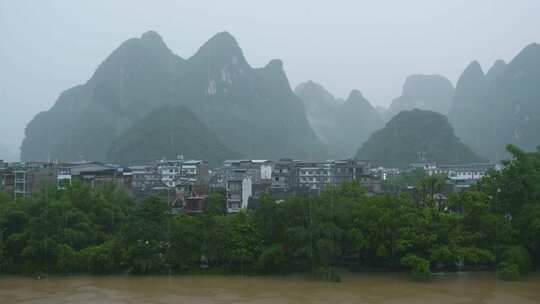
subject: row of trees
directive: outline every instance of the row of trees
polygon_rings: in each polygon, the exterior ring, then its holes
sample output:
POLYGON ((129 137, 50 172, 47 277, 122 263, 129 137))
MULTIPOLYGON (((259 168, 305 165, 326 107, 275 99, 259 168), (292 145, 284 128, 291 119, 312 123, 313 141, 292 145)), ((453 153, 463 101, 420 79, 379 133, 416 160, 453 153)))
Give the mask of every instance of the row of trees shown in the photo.
POLYGON ((509 146, 514 157, 502 172, 494 172, 469 191, 453 194, 445 203, 434 198, 433 189, 440 186, 440 177, 424 177, 417 182, 420 194, 413 197, 405 193, 370 196, 356 183, 347 183, 325 190, 320 197, 292 197, 279 202, 266 195, 259 199, 258 209, 225 215, 225 194, 219 191, 212 192, 207 202, 207 212, 196 215, 172 214, 167 203, 154 196, 136 203, 122 190, 111 186, 94 190, 77 183, 64 191, 51 189, 31 198, 15 201, 0 196, 0 272, 17 273, 67 273, 76 272, 109 273, 127 272, 140 274, 159 273, 190 273, 203 271, 271 274, 275 273, 310 272, 326 279, 337 279, 333 270, 335 266, 348 267, 354 270, 386 269, 393 270, 410 269, 417 278, 428 278, 433 270, 479 267, 497 269, 504 278, 516 278, 534 265, 540 265, 540 151, 529 154, 509 146))

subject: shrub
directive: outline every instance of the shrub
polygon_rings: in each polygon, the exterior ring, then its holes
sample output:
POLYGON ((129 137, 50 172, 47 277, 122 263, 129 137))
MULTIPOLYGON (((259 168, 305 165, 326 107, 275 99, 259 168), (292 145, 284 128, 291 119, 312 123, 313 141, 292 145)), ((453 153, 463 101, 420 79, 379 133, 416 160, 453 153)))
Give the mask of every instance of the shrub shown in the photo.
POLYGON ((57 270, 63 273, 67 273, 75 271, 78 265, 77 260, 78 257, 76 252, 69 246, 64 244, 57 247, 57 270))
POLYGON ((522 246, 517 245, 515 246, 511 246, 506 249, 503 253, 502 258, 502 263, 514 264, 518 266, 519 274, 523 274, 527 273, 530 269, 532 264, 530 256, 527 250, 522 246))
POLYGON ((258 259, 259 268, 266 273, 276 273, 283 272, 287 265, 287 259, 283 251, 281 244, 274 244, 269 247, 264 249, 258 259))
POLYGON ((401 264, 407 267, 411 267, 411 273, 414 278, 420 280, 425 280, 429 279, 432 275, 430 268, 430 263, 428 260, 424 259, 412 254, 409 254, 401 259, 401 264))
POLYGON ((105 242, 100 245, 88 247, 80 251, 79 258, 80 263, 83 269, 90 272, 98 274, 107 274, 117 272, 120 268, 120 255, 122 250, 119 244, 114 239, 105 242))
POLYGON ((498 265, 497 270, 497 276, 502 279, 505 280, 518 280, 520 276, 519 267, 517 264, 503 262, 498 265))

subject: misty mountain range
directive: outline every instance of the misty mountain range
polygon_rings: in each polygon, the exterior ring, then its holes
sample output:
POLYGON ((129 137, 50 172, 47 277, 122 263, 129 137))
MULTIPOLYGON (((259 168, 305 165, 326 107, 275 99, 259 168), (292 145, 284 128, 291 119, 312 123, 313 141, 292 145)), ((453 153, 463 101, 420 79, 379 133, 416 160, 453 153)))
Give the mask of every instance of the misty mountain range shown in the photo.
POLYGON ((372 132, 384 126, 383 120, 380 114, 363 96, 359 90, 352 90, 346 100, 339 99, 335 97, 320 85, 312 81, 308 81, 297 86, 295 92, 304 102, 306 109, 307 118, 317 135, 331 150, 334 157, 345 158, 355 154, 358 149, 360 144, 367 140, 372 132))
MULTIPOLYGON (((364 130, 357 132, 359 136, 365 130, 374 130, 379 129, 378 121, 382 120, 387 122, 401 112, 419 109, 437 112, 446 115, 459 140, 468 146, 482 159, 497 162, 508 158, 509 156, 505 149, 506 144, 513 144, 530 151, 540 145, 540 45, 533 43, 526 47, 507 64, 499 59, 484 73, 479 63, 474 61, 466 67, 454 88, 449 80, 440 75, 411 75, 405 80, 401 96, 394 99, 388 109, 376 108, 380 118, 373 119, 376 114, 369 110, 356 114, 356 118, 364 122, 364 130), (376 121, 370 125, 369 120, 376 121)), ((381 151, 381 147, 370 147, 384 142, 374 140, 366 142, 367 137, 356 144, 362 148, 356 155, 378 161, 384 158, 381 153, 366 154, 366 151, 381 151)), ((297 93, 308 104, 320 102, 321 98, 314 98, 312 94, 297 93)), ((415 121, 409 124, 401 123, 400 128, 413 128, 415 121)), ((440 161, 449 161, 449 158, 441 159, 432 154, 431 160, 440 161)), ((453 141, 449 132, 446 142, 448 149, 453 141)), ((325 89, 320 85, 316 85, 320 88, 312 92, 321 92, 325 89)), ((408 143, 416 142, 413 137, 408 137, 408 143)), ((406 149, 398 145, 394 149, 405 151, 406 149)), ((428 115, 416 115, 416 119, 423 118, 428 115)), ((316 117, 317 113, 310 113, 308 105, 308 114, 316 117)), ((322 118, 318 117, 312 121, 320 122, 322 118)), ((444 123, 441 119, 437 124, 441 127, 444 123)), ((417 146, 417 152, 426 152, 417 146)), ((330 92, 325 92, 323 96, 331 96, 330 92)), ((385 128, 391 128, 387 123, 385 128)), ((309 87, 303 84, 302 88, 309 87)))
POLYGON ((507 159, 508 155, 504 148, 506 144, 514 144, 526 150, 533 150, 540 145, 540 45, 533 43, 524 48, 516 57, 507 64, 502 61, 497 61, 485 74, 477 62, 472 62, 464 71, 457 83, 453 104, 448 117, 456 130, 457 135, 469 146, 487 159, 496 160, 507 159))
POLYGON ((126 40, 97 68, 94 74, 86 83, 64 91, 50 110, 37 114, 27 126, 20 153, 23 160, 70 160, 87 159, 125 163, 139 163, 162 157, 172 158, 179 154, 195 158, 205 158, 215 165, 228 158, 266 158, 275 159, 286 157, 313 160, 328 158, 367 157, 381 162, 384 154, 367 151, 404 150, 403 155, 416 155, 418 149, 451 152, 452 156, 434 153, 432 160, 458 162, 484 160, 495 161, 505 157, 504 144, 512 143, 529 150, 540 144, 540 49, 537 44, 530 44, 508 64, 498 60, 486 75, 476 61, 467 67, 454 88, 450 81, 441 75, 412 75, 406 79, 401 96, 394 99, 388 110, 373 107, 358 90, 352 90, 346 100, 335 97, 321 85, 311 81, 299 85, 293 93, 280 60, 273 60, 260 69, 251 67, 234 37, 225 32, 218 33, 208 41, 190 58, 185 59, 175 55, 156 32, 147 32, 140 37, 126 40), (420 143, 415 131, 420 126, 432 128, 432 132, 425 132, 424 137, 430 137, 420 143), (381 139, 398 133, 402 140, 394 141, 381 139))
POLYGON ((445 116, 437 112, 415 109, 402 111, 390 119, 385 127, 374 132, 358 151, 356 158, 373 160, 373 165, 390 167, 405 168, 411 163, 421 160, 432 160, 444 164, 482 162, 486 161, 476 154, 455 135, 452 127, 445 116))
MULTIPOLYGON (((218 138, 231 152, 240 157, 267 158, 290 157, 308 159, 321 159, 325 149, 309 125, 302 102, 292 91, 280 60, 272 60, 264 68, 253 68, 247 62, 234 37, 225 32, 219 33, 206 42, 191 58, 184 59, 172 53, 156 32, 148 32, 139 37, 125 42, 102 63, 87 83, 65 91, 50 110, 39 114, 28 124, 21 151, 22 159, 42 160, 51 159, 75 159, 82 158, 106 161, 111 159, 110 151, 117 151, 116 143, 121 142, 126 131, 135 127, 140 134, 149 133, 140 128, 153 128, 153 124, 145 124, 145 116, 159 108, 167 106, 184 106, 194 113, 199 125, 204 126, 218 138)), ((206 145, 191 148, 192 153, 168 150, 162 157, 176 157, 176 153, 183 153, 187 157, 199 158, 206 145)), ((140 150, 154 149, 145 144, 150 139, 143 136, 130 143, 140 150)), ((199 132, 183 134, 186 141, 196 145, 201 143, 187 137, 199 136, 199 132)), ((172 130, 165 129, 154 136, 168 137, 172 130)), ((169 128, 176 127, 172 123, 169 128)))
POLYGON ((408 110, 419 109, 434 111, 446 115, 451 105, 454 92, 454 88, 452 84, 446 77, 439 75, 411 75, 406 79, 402 89, 402 94, 393 100, 388 109, 384 114, 385 120, 389 120, 402 111, 408 110))

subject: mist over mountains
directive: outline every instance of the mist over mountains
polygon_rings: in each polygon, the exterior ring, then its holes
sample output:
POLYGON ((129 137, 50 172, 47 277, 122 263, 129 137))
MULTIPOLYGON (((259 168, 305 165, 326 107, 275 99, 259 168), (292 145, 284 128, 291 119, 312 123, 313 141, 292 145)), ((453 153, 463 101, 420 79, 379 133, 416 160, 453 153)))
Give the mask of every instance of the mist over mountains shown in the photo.
POLYGON ((454 92, 454 88, 452 84, 446 77, 439 75, 422 75, 419 74, 408 76, 404 83, 401 96, 394 99, 385 113, 386 120, 390 119, 401 111, 419 109, 434 111, 446 115, 451 105, 454 92))
POLYGON ((474 61, 466 68, 457 83, 452 109, 449 114, 449 119, 455 127, 457 135, 467 144, 483 156, 491 160, 498 161, 502 159, 506 159, 508 155, 504 148, 506 144, 514 144, 526 150, 533 150, 540 145, 540 45, 534 43, 527 46, 507 64, 499 59, 485 74, 478 62, 474 61))
MULTIPOLYGON (((374 130, 381 128, 381 120, 390 121, 400 113, 416 109, 432 111, 447 116, 451 126, 443 119, 433 120, 430 127, 444 129, 450 126, 453 130, 436 135, 444 137, 447 145, 454 141, 454 131, 461 142, 472 148, 476 157, 469 157, 467 152, 454 154, 463 156, 462 161, 469 160, 499 161, 510 157, 504 148, 508 144, 513 144, 530 151, 540 145, 540 45, 533 43, 525 48, 511 61, 507 64, 502 60, 497 60, 485 74, 478 61, 473 61, 463 72, 456 85, 455 89, 449 80, 440 75, 411 75, 405 81, 401 96, 394 99, 388 109, 377 107, 374 114, 371 107, 344 112, 350 113, 354 118, 337 117, 335 113, 339 107, 344 108, 331 94, 318 85, 309 82, 298 87, 296 92, 305 102, 309 121, 322 139, 336 147, 348 143, 347 139, 355 138, 359 140, 348 147, 347 154, 352 146, 364 143, 374 130), (350 133, 344 138, 339 136, 345 134, 345 130, 350 133), (339 129, 338 124, 348 125, 339 129), (328 130, 336 131, 331 135, 328 130), (357 124, 346 124, 353 121, 357 124)), ((427 149, 418 142, 408 148, 383 145, 391 139, 379 134, 379 143, 370 138, 370 143, 357 153, 357 157, 390 163, 384 153, 390 153, 386 149, 406 151, 412 155, 427 149)), ((423 130, 417 129, 414 133, 401 132, 402 141, 416 142, 412 135, 423 130)), ((414 129, 415 121, 408 122, 401 117, 399 128, 414 129)), ((450 162, 456 162, 458 158, 438 157, 434 153, 430 160, 441 159, 450 162)), ((410 119, 417 119, 423 116, 417 113, 406 115, 410 119)), ((430 148, 441 149, 444 145, 440 146, 430 148)), ((403 155, 403 159, 414 160, 403 155)), ((393 163, 400 163, 395 158, 393 163)), ((387 124, 386 128, 393 127, 387 124)))
MULTIPOLYGON (((236 151, 240 155, 256 158, 271 158, 290 157, 308 159, 323 158, 324 147, 307 122, 303 102, 292 92, 281 61, 273 60, 261 68, 252 68, 247 62, 237 42, 229 33, 223 32, 217 34, 208 41, 189 59, 183 59, 171 52, 157 33, 148 31, 139 38, 129 39, 120 46, 101 64, 88 82, 63 92, 50 110, 38 114, 28 125, 22 147, 22 160, 42 160, 57 159, 72 160, 81 158, 108 161, 113 144, 121 141, 123 133, 141 123, 141 119, 154 110, 170 105, 181 105, 193 112, 200 121, 199 126, 207 126, 230 151, 236 151)), ((153 149, 143 144, 148 138, 135 138, 140 150, 153 149)), ((209 147, 203 145, 192 147, 189 151, 201 151, 209 147)), ((175 157, 178 152, 169 151, 164 157, 175 157)), ((199 134, 186 132, 183 137, 187 138, 199 134)), ((119 161, 128 161, 114 157, 119 161)))
POLYGON ((363 96, 359 90, 352 90, 346 100, 339 99, 335 97, 319 84, 315 84, 312 80, 297 86, 295 92, 304 102, 306 109, 308 120, 318 136, 331 149, 333 157, 339 157, 344 158, 351 157, 372 132, 383 126, 383 121, 380 114, 363 96))
POLYGON ((390 167, 407 168, 410 163, 425 160, 450 164, 468 162, 480 162, 485 160, 478 156, 455 135, 452 127, 445 116, 433 111, 415 109, 408 111, 402 111, 390 120, 383 129, 375 131, 357 152, 356 158, 374 160, 374 165, 390 167))
POLYGON ((205 158, 215 165, 228 158, 259 158, 278 159, 283 157, 310 160, 354 157, 367 158, 376 162, 402 164, 420 151, 440 151, 431 153, 433 160, 453 162, 486 160, 497 161, 507 157, 503 149, 509 142, 528 150, 534 149, 540 142, 540 48, 538 44, 529 45, 507 64, 498 60, 485 74, 478 62, 472 62, 464 71, 455 88, 445 76, 414 74, 405 79, 401 96, 394 99, 388 109, 373 106, 357 89, 352 89, 346 99, 337 98, 320 84, 310 81, 298 85, 293 92, 280 60, 271 60, 265 67, 255 68, 250 66, 235 38, 227 32, 218 33, 210 39, 191 57, 184 59, 173 53, 158 34, 151 31, 123 43, 106 58, 87 82, 64 91, 50 110, 39 113, 27 126, 21 152, 22 160, 74 160, 87 159, 125 163, 136 163, 164 157, 173 158, 178 154, 196 158, 205 158), (388 149, 400 151, 399 155, 388 158, 388 149), (398 134, 406 145, 393 141, 398 134), (427 127, 440 133, 429 133, 421 127, 427 127), (439 149, 450 149, 445 157, 439 149), (430 121, 423 125, 417 119, 430 121))
POLYGON ((165 157, 173 157, 179 153, 188 159, 201 158, 207 161, 211 166, 219 166, 224 159, 235 159, 240 157, 239 153, 231 150, 219 139, 217 135, 198 119, 193 112, 184 106, 174 106, 166 105, 151 112, 142 118, 117 137, 118 138, 112 145, 106 159, 114 162, 134 164, 144 164, 150 160, 155 160, 165 157))

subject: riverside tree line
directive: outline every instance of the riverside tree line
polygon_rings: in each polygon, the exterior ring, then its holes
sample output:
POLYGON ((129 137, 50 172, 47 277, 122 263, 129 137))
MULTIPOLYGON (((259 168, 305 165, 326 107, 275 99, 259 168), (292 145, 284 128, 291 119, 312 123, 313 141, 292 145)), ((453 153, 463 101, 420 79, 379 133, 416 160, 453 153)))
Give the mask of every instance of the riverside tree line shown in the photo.
POLYGON ((196 215, 172 214, 168 204, 157 197, 151 197, 136 203, 121 189, 110 186, 95 190, 81 184, 75 184, 63 191, 51 189, 29 198, 13 201, 0 196, 0 272, 37 274, 58 273, 94 273, 98 274, 121 273, 150 274, 213 273, 279 274, 309 272, 320 278, 336 280, 335 267, 343 267, 359 271, 384 270, 410 270, 415 277, 425 279, 435 270, 495 269, 501 278, 514 279, 540 266, 540 151, 527 153, 509 145, 513 157, 502 172, 493 172, 469 190, 451 195, 447 201, 439 201, 433 196, 444 182, 439 176, 424 176, 417 180, 417 195, 413 197, 405 193, 368 196, 360 186, 353 182, 327 189, 318 197, 291 197, 279 202, 266 195, 260 198, 258 208, 233 214, 225 214, 225 192, 213 191, 208 198, 205 213, 196 215))

